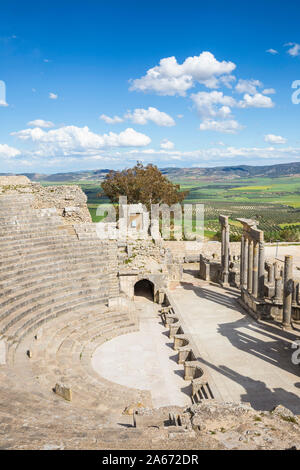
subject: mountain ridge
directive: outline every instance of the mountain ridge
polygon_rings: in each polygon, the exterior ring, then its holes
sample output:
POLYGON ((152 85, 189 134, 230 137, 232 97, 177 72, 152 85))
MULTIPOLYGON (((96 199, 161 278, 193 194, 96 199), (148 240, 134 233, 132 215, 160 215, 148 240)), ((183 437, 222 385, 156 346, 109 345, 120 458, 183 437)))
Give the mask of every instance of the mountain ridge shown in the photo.
MULTIPOLYGON (((235 179, 257 177, 268 177, 275 178, 287 176, 300 176, 300 162, 294 162, 290 163, 285 163, 270 165, 256 166, 246 165, 206 167, 192 167, 187 168, 175 167, 169 167, 161 168, 162 173, 170 178, 175 179, 185 178, 192 179, 211 179, 215 180, 222 179, 235 179)), ((81 180, 99 181, 103 179, 110 169, 98 169, 96 170, 86 170, 71 172, 63 172, 51 174, 31 173, 20 173, 26 176, 32 181, 52 182, 73 182, 81 180)), ((0 173, 1 176, 12 175, 12 173, 0 173)))

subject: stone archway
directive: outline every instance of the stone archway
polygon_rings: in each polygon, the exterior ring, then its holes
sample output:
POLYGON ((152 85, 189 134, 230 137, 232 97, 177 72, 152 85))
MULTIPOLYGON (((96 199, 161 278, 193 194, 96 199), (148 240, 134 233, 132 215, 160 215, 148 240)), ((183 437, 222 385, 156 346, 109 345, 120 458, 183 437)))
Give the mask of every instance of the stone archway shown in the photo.
POLYGON ((150 300, 154 301, 154 285, 150 280, 146 279, 142 279, 138 281, 137 281, 134 286, 134 296, 143 297, 144 297, 150 300))

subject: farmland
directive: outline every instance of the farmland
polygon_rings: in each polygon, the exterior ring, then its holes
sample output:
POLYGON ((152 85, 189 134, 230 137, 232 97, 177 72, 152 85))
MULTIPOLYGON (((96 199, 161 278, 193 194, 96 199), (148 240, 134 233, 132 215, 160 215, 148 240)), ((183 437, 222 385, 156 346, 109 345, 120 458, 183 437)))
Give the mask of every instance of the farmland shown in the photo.
MULTIPOLYGON (((238 239, 241 233, 241 225, 236 219, 241 217, 257 219, 260 228, 265 231, 266 239, 270 241, 280 240, 295 241, 300 238, 300 176, 270 178, 260 177, 240 179, 236 178, 221 181, 204 178, 175 178, 171 176, 172 181, 180 184, 182 190, 189 190, 189 194, 185 201, 187 203, 203 203, 205 208, 205 235, 209 238, 215 238, 219 228, 218 217, 221 213, 230 216, 231 233, 233 239, 238 239)), ((46 182, 42 184, 79 184, 88 197, 88 206, 94 221, 100 220, 96 216, 96 209, 99 204, 110 202, 105 198, 97 198, 100 187, 101 181, 81 180, 69 182, 46 182)))

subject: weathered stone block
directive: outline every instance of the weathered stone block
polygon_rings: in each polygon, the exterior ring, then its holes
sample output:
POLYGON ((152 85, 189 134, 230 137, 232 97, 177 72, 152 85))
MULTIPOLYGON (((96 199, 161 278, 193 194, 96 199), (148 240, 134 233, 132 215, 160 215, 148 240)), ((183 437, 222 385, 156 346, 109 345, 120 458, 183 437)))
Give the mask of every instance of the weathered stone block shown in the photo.
POLYGON ((63 398, 68 401, 72 401, 72 392, 70 388, 62 384, 58 383, 56 383, 54 390, 55 393, 63 398))

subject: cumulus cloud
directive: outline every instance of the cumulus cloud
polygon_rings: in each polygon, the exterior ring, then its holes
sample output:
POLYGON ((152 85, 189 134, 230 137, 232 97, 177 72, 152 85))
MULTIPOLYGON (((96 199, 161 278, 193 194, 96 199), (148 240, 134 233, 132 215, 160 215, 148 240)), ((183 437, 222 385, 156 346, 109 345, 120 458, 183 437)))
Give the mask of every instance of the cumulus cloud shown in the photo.
POLYGON ((110 117, 104 114, 103 113, 100 117, 100 119, 104 121, 108 124, 112 124, 121 123, 125 120, 124 119, 116 115, 114 117, 110 117))
POLYGON ((143 125, 147 124, 149 122, 154 122, 156 125, 161 126, 170 127, 175 125, 175 121, 171 116, 164 112, 160 111, 154 107, 147 107, 149 109, 137 108, 132 111, 129 110, 123 117, 116 116, 112 117, 102 114, 99 118, 110 124, 120 123, 125 120, 129 120, 136 124, 143 125))
POLYGON ((257 93, 257 88, 262 86, 262 83, 258 80, 250 79, 248 80, 240 79, 237 84, 235 88, 236 91, 240 93, 244 93, 253 94, 257 93))
MULTIPOLYGON (((203 119, 203 121, 200 126, 200 130, 214 130, 219 132, 234 133, 243 128, 233 117, 232 112, 232 107, 241 108, 271 108, 275 105, 270 97, 260 93, 255 93, 252 95, 246 92, 242 100, 238 101, 231 96, 224 95, 223 92, 217 91, 213 91, 211 92, 201 92, 190 95, 195 107, 203 119)), ((254 92, 258 82, 253 83, 252 81, 243 81, 240 85, 241 89, 253 86, 253 89, 248 91, 254 92)))
POLYGON ((234 98, 224 95, 223 92, 214 91, 212 92, 201 92, 191 95, 191 99, 192 99, 197 110, 202 117, 207 118, 217 117, 218 116, 223 118, 230 115, 231 111, 230 107, 235 106, 236 102, 234 98))
POLYGON ((46 121, 42 119, 37 119, 32 121, 31 121, 27 123, 28 126, 44 128, 50 128, 55 127, 54 123, 50 121, 46 121))
POLYGON ((50 92, 49 93, 49 99, 55 100, 58 99, 58 95, 54 93, 50 92))
POLYGON ((175 125, 175 121, 171 116, 164 112, 159 111, 158 108, 150 107, 147 109, 138 108, 133 111, 129 111, 125 116, 125 118, 129 119, 136 124, 146 125, 150 120, 159 126, 170 127, 175 125))
POLYGON ((147 135, 140 133, 131 128, 128 128, 118 134, 111 132, 102 135, 94 133, 86 126, 81 128, 74 126, 66 126, 58 129, 46 131, 38 127, 31 129, 30 128, 11 133, 21 140, 30 141, 41 145, 37 153, 41 155, 53 155, 60 153, 67 156, 73 154, 77 154, 92 153, 100 149, 111 147, 141 147, 147 145, 152 141, 147 135))
POLYGON ((276 90, 273 88, 267 88, 269 89, 264 89, 262 92, 263 94, 268 95, 272 94, 276 94, 276 90))
POLYGON ((285 144, 287 141, 287 139, 281 136, 279 136, 272 134, 268 134, 264 136, 264 138, 265 142, 273 144, 285 144))
POLYGON ((131 85, 130 90, 134 90, 146 92, 154 92, 161 95, 176 95, 185 96, 187 91, 197 82, 201 83, 210 88, 214 88, 218 86, 218 77, 230 74, 234 70, 236 66, 233 62, 219 61, 209 51, 204 51, 199 56, 189 57, 180 65, 174 56, 161 59, 159 65, 148 70, 146 74, 142 77, 131 81, 131 85))
POLYGON ((18 149, 11 147, 6 144, 0 144, 0 157, 3 158, 12 158, 17 156, 21 154, 21 153, 18 149))
POLYGON ((211 119, 205 119, 200 125, 200 130, 203 131, 212 131, 231 134, 235 134, 235 133, 243 128, 237 121, 232 119, 228 120, 218 121, 211 119))
POLYGON ((288 48, 287 52, 290 56, 295 57, 300 55, 300 44, 291 42, 284 45, 287 47, 289 47, 289 50, 288 48))
POLYGON ((269 49, 265 51, 269 53, 273 55, 274 55, 278 54, 278 51, 272 48, 269 49))
POLYGON ((174 144, 173 142, 168 140, 169 139, 165 139, 161 142, 160 146, 162 149, 171 150, 173 149, 175 145, 174 144))
POLYGON ((270 97, 259 93, 254 94, 253 96, 247 93, 243 96, 243 100, 239 102, 239 107, 244 108, 248 108, 252 107, 257 108, 270 108, 274 107, 274 103, 270 97))

